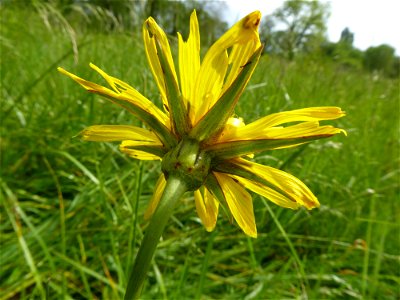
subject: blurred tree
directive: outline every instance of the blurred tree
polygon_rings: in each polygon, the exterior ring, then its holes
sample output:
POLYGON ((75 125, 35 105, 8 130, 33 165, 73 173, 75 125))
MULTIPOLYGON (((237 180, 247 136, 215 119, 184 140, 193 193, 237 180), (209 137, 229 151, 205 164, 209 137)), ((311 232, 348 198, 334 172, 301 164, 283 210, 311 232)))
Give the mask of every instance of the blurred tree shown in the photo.
POLYGON ((342 30, 340 38, 338 42, 334 44, 333 58, 339 62, 343 65, 347 67, 351 67, 359 69, 362 67, 363 55, 362 51, 353 47, 354 35, 347 26, 346 28, 342 30))
POLYGON ((396 56, 393 62, 393 67, 391 72, 390 75, 392 77, 399 79, 400 75, 400 57, 398 56, 396 56))
POLYGON ((317 2, 319 1, 305 1, 296 0, 292 1, 286 1, 282 7, 277 9, 270 15, 265 17, 262 27, 262 39, 266 41, 267 46, 266 50, 275 53, 281 54, 292 60, 296 54, 300 52, 309 52, 317 49, 323 40, 326 33, 326 22, 329 15, 329 8, 328 4, 317 2))
POLYGON ((370 47, 364 52, 354 47, 353 48, 354 34, 346 27, 341 34, 340 40, 336 43, 332 42, 324 42, 321 46, 321 52, 325 57, 329 57, 335 61, 339 62, 342 66, 360 69, 363 67, 369 71, 381 71, 384 75, 392 77, 398 77, 400 74, 400 57, 395 57, 395 50, 393 47, 384 44, 376 47, 370 47))
POLYGON ((345 44, 351 47, 353 46, 354 36, 354 34, 350 31, 348 27, 347 27, 341 32, 341 36, 339 42, 340 43, 345 44))
POLYGON ((384 74, 389 75, 393 72, 395 60, 395 49, 389 45, 384 44, 374 47, 370 47, 365 51, 364 58, 364 65, 367 70, 374 71, 382 71, 384 74))

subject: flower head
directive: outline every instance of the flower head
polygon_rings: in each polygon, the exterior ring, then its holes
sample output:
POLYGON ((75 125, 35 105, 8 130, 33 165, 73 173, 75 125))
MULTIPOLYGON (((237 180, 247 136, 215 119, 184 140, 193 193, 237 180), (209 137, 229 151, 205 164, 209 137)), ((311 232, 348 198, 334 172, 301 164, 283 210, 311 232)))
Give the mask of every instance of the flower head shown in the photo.
POLYGON ((60 68, 60 72, 72 78, 87 90, 100 95, 121 106, 143 121, 148 129, 124 125, 95 125, 84 129, 80 136, 87 141, 119 141, 121 151, 134 158, 145 160, 162 160, 162 173, 157 182, 155 190, 145 215, 148 219, 157 207, 168 178, 172 176, 180 178, 186 182, 189 190, 193 191, 197 212, 207 231, 213 230, 216 224, 219 206, 224 204, 244 233, 253 237, 257 236, 251 196, 247 190, 260 194, 280 206, 293 209, 303 206, 309 209, 320 206, 318 200, 304 183, 295 177, 283 171, 255 163, 249 159, 255 154, 264 151, 297 146, 317 139, 329 137, 344 131, 328 125, 321 126, 318 121, 335 119, 344 116, 344 112, 338 107, 315 107, 275 113, 248 124, 240 118, 233 117, 235 105, 246 86, 257 64, 263 48, 259 40, 258 27, 261 16, 258 11, 249 14, 233 26, 210 47, 201 61, 200 56, 200 41, 199 26, 195 10, 190 17, 190 32, 187 41, 178 33, 179 58, 177 69, 174 63, 166 34, 150 16, 143 25, 143 36, 146 55, 163 103, 163 111, 128 84, 107 74, 95 65, 90 64, 109 84, 109 88, 87 81, 60 68))

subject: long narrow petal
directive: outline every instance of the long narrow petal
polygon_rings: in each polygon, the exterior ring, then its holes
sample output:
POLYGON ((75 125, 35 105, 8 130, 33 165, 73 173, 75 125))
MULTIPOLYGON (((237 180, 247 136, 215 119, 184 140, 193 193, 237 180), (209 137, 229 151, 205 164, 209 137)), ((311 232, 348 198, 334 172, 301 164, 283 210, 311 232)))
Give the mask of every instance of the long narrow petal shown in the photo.
POLYGON ((218 142, 228 141, 243 140, 263 140, 267 139, 271 140, 276 139, 304 139, 304 142, 306 142, 308 138, 314 138, 329 137, 341 133, 347 134, 345 130, 328 125, 320 126, 318 122, 305 122, 287 127, 282 127, 260 128, 256 131, 254 127, 250 130, 247 128, 239 128, 236 132, 234 136, 229 137, 228 135, 223 139, 219 140, 218 142))
POLYGON ((100 74, 108 81, 113 83, 112 86, 114 90, 112 90, 81 78, 67 71, 62 68, 58 68, 58 71, 69 77, 78 83, 89 92, 96 93, 105 97, 112 102, 117 104, 128 110, 128 111, 136 116, 144 122, 151 128, 152 128, 157 135, 168 148, 176 145, 176 141, 170 131, 170 125, 168 117, 153 104, 153 103, 143 96, 137 91, 131 88, 126 84, 118 80, 120 88, 115 83, 114 78, 108 75, 93 65, 90 65, 98 71, 100 70, 100 74))
POLYGON ((204 62, 201 66, 200 71, 198 75, 195 86, 192 91, 190 99, 191 99, 189 110, 189 116, 192 123, 194 125, 205 115, 209 108, 213 105, 220 95, 228 65, 228 56, 226 50, 224 50, 214 54, 213 61, 204 67, 204 62))
POLYGON ((205 181, 204 185, 207 189, 218 202, 219 202, 220 206, 229 219, 231 223, 233 222, 233 218, 228 206, 223 192, 213 172, 211 172, 207 177, 206 181, 205 181))
POLYGON ((78 83, 88 91, 100 94, 107 97, 123 100, 129 102, 138 107, 146 111, 154 116, 161 122, 165 125, 169 125, 169 118, 156 106, 149 100, 141 94, 136 90, 124 82, 107 74, 99 68, 93 64, 89 65, 95 70, 109 83, 113 90, 104 87, 94 83, 81 78, 59 67, 58 71, 69 77, 78 83))
POLYGON ((61 73, 69 77, 78 83, 84 88, 88 91, 91 92, 97 93, 102 95, 114 98, 118 96, 118 93, 109 89, 94 83, 81 78, 71 73, 60 67, 56 69, 61 73))
POLYGON ((160 120, 166 125, 170 128, 168 116, 164 113, 154 104, 135 89, 128 84, 114 77, 109 75, 94 64, 90 63, 90 67, 99 73, 109 84, 119 96, 120 99, 126 100, 134 104, 147 111, 158 118, 160 120))
POLYGON ((144 214, 144 219, 147 220, 152 216, 157 207, 162 195, 166 185, 166 181, 164 175, 165 174, 161 174, 156 184, 154 192, 147 208, 144 214))
POLYGON ((183 39, 180 33, 178 33, 179 61, 179 67, 181 90, 182 96, 187 109, 191 102, 191 91, 193 90, 195 82, 198 72, 200 68, 200 41, 199 26, 197 18, 196 11, 193 11, 190 18, 190 30, 188 38, 186 42, 183 39))
POLYGON ((134 88, 128 84, 112 76, 111 76, 105 72, 97 66, 92 63, 89 63, 89 66, 103 77, 116 93, 120 93, 124 91, 125 90, 134 90, 134 88))
POLYGON ((141 141, 139 142, 130 140, 126 140, 121 142, 119 146, 119 150, 124 153, 133 158, 141 160, 159 160, 163 157, 166 152, 163 148, 159 146, 155 146, 150 143, 146 144, 145 142, 141 141))
MULTIPOLYGON (((306 122, 298 124, 287 127, 273 127, 269 129, 264 130, 264 132, 260 135, 258 137, 275 139, 278 138, 284 138, 288 139, 293 138, 304 138, 316 136, 331 136, 337 134, 342 133, 346 134, 346 132, 342 129, 331 126, 330 125, 320 126, 318 122, 306 122)), ((257 140, 257 136, 255 133, 252 137, 257 140)))
POLYGON ((132 157, 143 160, 159 160, 166 151, 157 136, 153 132, 146 129, 132 126, 118 125, 94 125, 83 130, 80 135, 85 141, 100 141, 104 142, 121 141, 120 150, 132 157))
POLYGON ((162 97, 163 102, 166 107, 168 107, 168 102, 163 72, 161 67, 157 53, 157 43, 166 58, 168 64, 172 72, 176 82, 178 82, 176 73, 171 52, 169 44, 167 37, 165 33, 158 25, 154 19, 150 16, 145 22, 143 26, 143 36, 145 48, 146 55, 154 77, 162 97))
POLYGON ((252 237, 257 237, 257 232, 254 215, 252 199, 250 194, 238 183, 228 175, 222 173, 214 172, 215 177, 216 177, 221 188, 223 192, 228 206, 234 218, 238 224, 241 229, 248 235, 252 237))
POLYGON ((160 157, 145 151, 138 150, 125 148, 122 143, 119 148, 121 152, 123 152, 129 156, 135 159, 144 160, 160 160, 160 157))
POLYGON ((134 158, 145 160, 161 160, 168 151, 164 146, 160 145, 156 145, 151 142, 140 141, 128 140, 124 140, 119 146, 120 151, 125 153, 134 158))
POLYGON ((191 95, 193 110, 189 112, 192 122, 195 125, 201 117, 213 106, 222 93, 226 91, 239 73, 242 67, 260 46, 258 31, 258 27, 261 16, 260 12, 257 11, 250 14, 238 22, 215 42, 210 48, 206 54, 200 68, 196 83, 191 95), (229 62, 232 64, 228 76, 226 76, 229 62), (232 47, 229 57, 226 51, 232 47), (226 83, 222 83, 226 77, 226 83))
POLYGON ((268 199, 274 203, 282 207, 293 209, 298 209, 300 206, 300 204, 292 200, 285 195, 269 187, 260 183, 237 176, 231 176, 240 182, 243 186, 252 191, 268 199))
POLYGON ((196 208, 197 213, 201 220, 207 231, 211 232, 215 227, 218 215, 218 211, 219 203, 217 199, 204 187, 203 191, 197 190, 194 193, 195 202, 196 208))
POLYGON ((345 116, 345 112, 338 107, 310 107, 308 108, 298 109, 294 110, 275 113, 266 116, 252 123, 248 124, 248 126, 261 127, 271 127, 280 125, 285 123, 294 122, 306 122, 328 120, 333 120, 345 116))
POLYGON ((121 125, 95 125, 87 128, 82 131, 80 135, 84 140, 91 141, 97 141, 108 142, 115 141, 132 140, 141 142, 142 141, 147 144, 162 145, 157 136, 151 131, 144 128, 137 127, 133 126, 121 125))
POLYGON ((344 130, 335 128, 331 126, 319 126, 318 121, 327 120, 331 120, 339 118, 346 114, 338 107, 313 107, 311 108, 307 108, 295 110, 276 113, 269 115, 247 125, 236 129, 235 131, 227 132, 219 137, 219 142, 226 141, 257 139, 276 138, 288 138, 309 137, 313 135, 333 135, 341 132, 346 134, 344 130), (276 126, 287 123, 291 123, 293 122, 306 122, 286 127, 276 126))
POLYGON ((234 176, 238 180, 248 188, 266 197, 277 204, 285 207, 296 208, 295 204, 291 207, 290 202, 294 202, 309 209, 317 207, 320 205, 316 197, 302 181, 290 174, 277 169, 252 162, 242 159, 238 159, 233 162, 237 166, 256 175, 256 177, 253 177, 254 184, 245 179, 234 176), (279 196, 271 193, 271 189, 273 189, 281 195, 279 196), (261 188, 266 188, 261 194, 261 188))

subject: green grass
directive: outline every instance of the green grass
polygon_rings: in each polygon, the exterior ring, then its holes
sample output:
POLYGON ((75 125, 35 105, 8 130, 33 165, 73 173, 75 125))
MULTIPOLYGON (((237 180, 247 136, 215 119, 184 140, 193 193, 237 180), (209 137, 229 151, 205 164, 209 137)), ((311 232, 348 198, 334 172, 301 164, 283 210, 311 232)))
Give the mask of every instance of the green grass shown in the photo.
MULTIPOLYGON (((254 206, 259 234, 257 239, 249 239, 221 212, 215 232, 206 233, 195 212, 193 197, 188 194, 176 209, 160 244, 143 293, 144 299, 400 299, 399 182, 399 80, 390 80, 380 76, 346 69, 322 59, 302 58, 290 63, 277 58, 263 57, 236 110, 248 123, 268 113, 318 105, 341 106, 347 113, 346 117, 330 123, 347 130, 348 138, 342 135, 313 143, 305 147, 262 153, 255 159, 265 164, 284 169, 302 179, 319 198, 322 207, 311 212, 284 210, 254 194, 254 206)), ((55 66, 61 66, 85 78, 100 82, 100 78, 89 69, 88 63, 93 62, 111 74, 131 84, 159 104, 159 96, 146 62, 139 29, 134 35, 122 33, 104 34, 75 30, 78 53, 72 53, 71 33, 56 25, 49 30, 35 13, 3 9, 1 21, 1 131, 0 228, 1 232, 0 271, 0 299, 118 299, 122 297, 133 258, 141 242, 145 225, 143 214, 160 170, 157 162, 141 162, 128 158, 117 150, 117 144, 84 142, 74 137, 81 129, 94 124, 140 124, 137 119, 102 99, 86 92, 69 79, 57 73, 55 66)))

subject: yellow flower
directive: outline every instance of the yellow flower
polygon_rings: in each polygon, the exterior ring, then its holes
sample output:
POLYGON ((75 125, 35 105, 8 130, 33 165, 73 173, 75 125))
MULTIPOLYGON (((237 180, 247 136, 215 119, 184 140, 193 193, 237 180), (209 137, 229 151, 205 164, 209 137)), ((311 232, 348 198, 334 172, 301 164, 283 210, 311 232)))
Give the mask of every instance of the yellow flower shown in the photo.
POLYGON ((109 83, 110 89, 85 80, 61 68, 57 70, 73 79, 89 91, 103 96, 126 109, 145 123, 148 129, 124 125, 92 125, 81 133, 82 139, 90 141, 121 141, 120 150, 130 156, 142 160, 162 160, 162 173, 157 182, 153 196, 144 217, 149 218, 155 211, 169 176, 175 176, 185 181, 188 189, 194 192, 196 210, 207 231, 212 231, 216 224, 220 204, 226 206, 241 229, 252 238, 257 236, 251 196, 247 189, 263 196, 280 206, 293 209, 303 206, 309 209, 320 206, 317 198, 299 179, 283 171, 252 162, 250 158, 255 154, 264 151, 297 146, 318 139, 332 136, 345 130, 326 125, 320 126, 319 121, 336 119, 345 115, 338 107, 315 107, 275 113, 248 124, 244 123, 242 119, 233 117, 234 108, 257 64, 263 48, 259 40, 258 27, 261 16, 258 11, 251 13, 238 22, 215 42, 209 49, 201 61, 200 57, 200 42, 199 27, 195 10, 190 17, 190 33, 186 42, 178 32, 178 70, 174 63, 166 34, 150 16, 143 25, 143 36, 146 55, 163 102, 163 111, 128 84, 107 74, 95 65, 89 64, 109 83))

